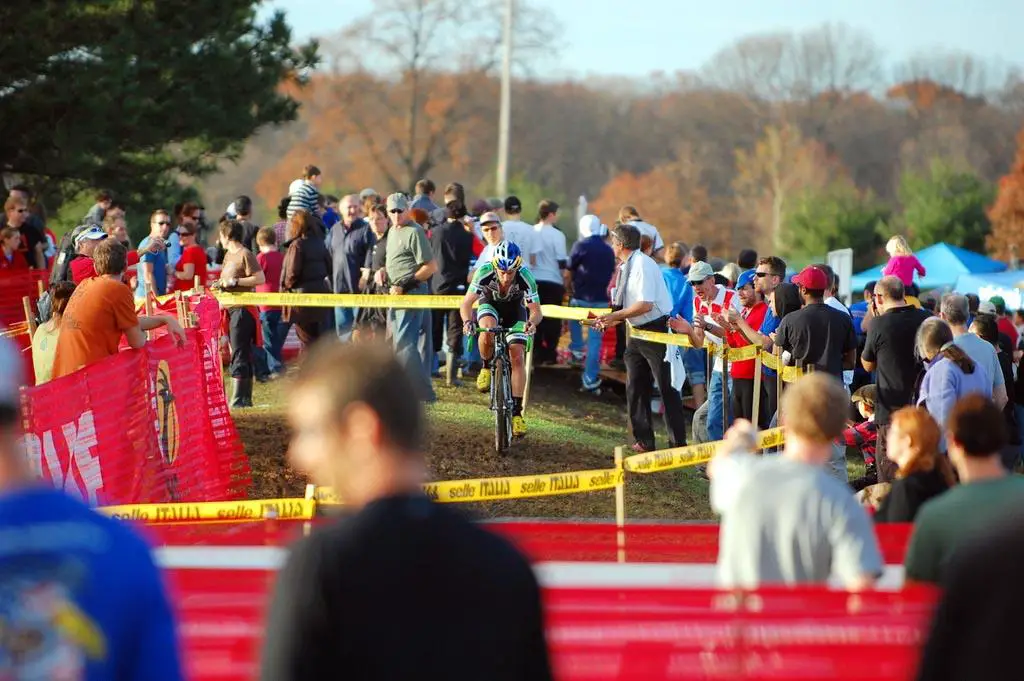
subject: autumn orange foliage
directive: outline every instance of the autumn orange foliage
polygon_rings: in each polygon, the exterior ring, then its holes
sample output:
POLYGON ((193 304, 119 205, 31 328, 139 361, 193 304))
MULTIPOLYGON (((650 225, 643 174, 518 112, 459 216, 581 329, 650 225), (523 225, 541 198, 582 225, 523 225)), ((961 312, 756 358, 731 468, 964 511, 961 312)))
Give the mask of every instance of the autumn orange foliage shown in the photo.
POLYGON ((702 243, 714 249, 728 244, 728 238, 712 222, 712 205, 706 188, 685 173, 677 164, 662 164, 643 174, 621 173, 610 180, 602 189, 598 197, 591 202, 590 210, 610 226, 614 224, 621 206, 634 205, 644 220, 658 227, 663 239, 667 242, 680 240, 689 244, 702 243))
POLYGON ((986 241, 987 247, 992 256, 1001 259, 1010 259, 1012 246, 1018 248, 1017 258, 1021 246, 1024 245, 1024 129, 1017 135, 1017 154, 1011 170, 999 180, 997 199, 987 213, 992 225, 992 229, 986 241))

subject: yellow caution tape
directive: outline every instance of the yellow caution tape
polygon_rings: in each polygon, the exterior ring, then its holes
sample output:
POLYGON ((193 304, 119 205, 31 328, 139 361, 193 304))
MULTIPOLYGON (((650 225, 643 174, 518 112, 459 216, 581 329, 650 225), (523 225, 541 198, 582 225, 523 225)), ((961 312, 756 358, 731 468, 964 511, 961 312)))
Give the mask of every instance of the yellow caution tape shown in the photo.
POLYGON ((785 438, 783 429, 780 427, 760 431, 758 434, 758 448, 761 449, 773 448, 784 444, 785 438))
POLYGON ((777 372, 780 365, 780 360, 774 354, 766 352, 762 352, 762 366, 777 372))
MULTIPOLYGON (((213 294, 222 306, 244 306, 340 307, 415 309, 459 309, 464 297, 447 295, 396 295, 352 294, 262 293, 227 293, 213 290, 213 294)), ((557 305, 542 305, 542 312, 545 317, 554 319, 585 320, 591 312, 596 315, 609 314, 611 309, 603 309, 568 307, 557 305)))
POLYGON ((787 367, 782 370, 782 380, 786 383, 792 383, 803 376, 807 375, 807 370, 799 367, 787 367))
MULTIPOLYGON (((655 332, 637 329, 630 329, 631 337, 636 339, 689 348, 694 347, 688 336, 684 334, 673 334, 661 332, 655 332)), ((741 347, 728 347, 728 357, 731 362, 750 360, 755 359, 759 351, 759 346, 753 344, 741 347)), ((724 345, 707 341, 703 348, 714 355, 721 357, 724 353, 724 345)))
POLYGON ((541 305, 543 315, 547 318, 568 320, 581 321, 587 319, 590 313, 596 316, 606 315, 611 313, 611 309, 605 308, 567 307, 559 305, 541 305))
MULTIPOLYGON (((634 328, 630 328, 629 333, 631 338, 652 342, 689 348, 694 347, 688 336, 684 334, 673 334, 662 332, 656 332, 643 330, 634 328)), ((710 350, 715 345, 709 342, 704 346, 710 350)))
POLYGON ((154 524, 202 521, 225 521, 279 519, 311 519, 315 512, 315 501, 298 498, 230 501, 224 502, 205 502, 121 505, 100 507, 95 510, 111 517, 125 520, 138 521, 154 524))
POLYGON ((212 291, 214 296, 222 306, 256 306, 325 307, 395 308, 404 309, 457 309, 461 304, 463 296, 439 295, 394 295, 314 293, 228 293, 220 291, 212 291))
POLYGON ((711 461, 720 442, 705 443, 632 455, 624 459, 623 464, 626 470, 637 473, 652 473, 701 464, 711 461))
POLYGON ((428 483, 423 486, 428 497, 437 502, 472 502, 570 494, 611 489, 624 482, 624 471, 615 468, 607 469, 523 476, 428 483))
MULTIPOLYGON (((722 441, 715 441, 706 443, 656 451, 633 455, 625 458, 623 464, 626 470, 637 473, 652 473, 692 466, 708 462, 713 458, 718 447, 722 441)), ((785 441, 782 428, 777 428, 758 432, 757 449, 764 449, 779 446, 785 441)))
MULTIPOLYGON (((519 476, 447 481, 427 483, 422 486, 428 498, 439 503, 453 503, 476 502, 572 494, 611 489, 624 482, 624 472, 617 468, 519 476)), ((333 489, 326 487, 317 487, 311 492, 307 489, 307 496, 312 496, 318 504, 333 505, 343 503, 333 489)))

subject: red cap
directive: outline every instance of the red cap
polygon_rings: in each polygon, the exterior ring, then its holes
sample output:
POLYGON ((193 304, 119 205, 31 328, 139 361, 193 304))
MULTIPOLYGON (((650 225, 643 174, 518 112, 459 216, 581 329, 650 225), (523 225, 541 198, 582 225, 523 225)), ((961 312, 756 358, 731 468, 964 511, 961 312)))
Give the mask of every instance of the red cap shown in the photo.
POLYGON ((828 277, 824 271, 817 267, 812 266, 808 266, 797 275, 793 277, 792 282, 809 290, 822 291, 829 287, 829 282, 828 277))

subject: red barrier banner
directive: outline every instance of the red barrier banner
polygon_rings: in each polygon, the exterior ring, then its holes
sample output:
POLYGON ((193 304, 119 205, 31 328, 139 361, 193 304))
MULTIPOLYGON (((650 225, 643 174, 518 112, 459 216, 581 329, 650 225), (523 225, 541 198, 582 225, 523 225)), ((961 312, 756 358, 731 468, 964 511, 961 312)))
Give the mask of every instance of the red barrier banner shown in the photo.
POLYGON ((227 409, 219 365, 210 359, 210 343, 199 330, 188 330, 185 348, 178 348, 168 336, 148 343, 142 349, 126 351, 44 385, 26 389, 24 397, 25 444, 28 457, 41 477, 91 504, 105 505, 243 499, 249 482, 248 464, 227 409))
MULTIPOLYGON (((936 596, 932 589, 915 588, 896 593, 868 592, 854 595, 812 587, 795 589, 769 589, 739 593, 700 588, 545 588, 546 634, 557 681, 647 681, 703 679, 757 681, 773 679, 911 681, 936 596)), ((178 617, 187 677, 193 681, 224 681, 256 678, 267 606, 275 575, 271 571, 251 569, 175 569, 167 572, 178 617)))
MULTIPOLYGON (((0 327, 9 329, 17 325, 24 325, 26 321, 23 305, 23 297, 29 297, 34 315, 34 303, 38 298, 38 282, 42 281, 45 285, 50 272, 42 270, 0 270, 0 327)), ((12 335, 11 339, 22 352, 24 379, 30 384, 34 384, 34 373, 31 356, 31 339, 27 332, 12 335)))

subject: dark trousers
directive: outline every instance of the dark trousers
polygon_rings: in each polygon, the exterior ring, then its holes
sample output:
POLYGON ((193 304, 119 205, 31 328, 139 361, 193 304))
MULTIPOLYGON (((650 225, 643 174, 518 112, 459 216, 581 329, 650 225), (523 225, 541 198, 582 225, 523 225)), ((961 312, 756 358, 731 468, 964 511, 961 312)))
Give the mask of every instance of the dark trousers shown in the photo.
MULTIPOLYGON (((562 329, 562 320, 545 317, 541 322, 535 336, 534 352, 537 362, 553 362, 557 360, 557 351, 562 329)), ((563 285, 552 282, 538 281, 537 286, 541 304, 561 305, 564 299, 565 290, 563 285)))
POLYGON ((325 318, 321 320, 305 320, 295 324, 296 334, 304 349, 308 348, 312 344, 329 330, 334 330, 334 325, 325 318))
POLYGON ((256 331, 256 320, 248 308, 240 307, 233 307, 228 309, 229 323, 229 338, 231 349, 231 360, 229 368, 232 378, 245 379, 253 377, 253 347, 256 331))
POLYGON ((455 310, 432 310, 432 325, 433 347, 437 349, 444 349, 456 358, 461 356, 463 341, 463 325, 459 311, 455 310), (445 327, 447 327, 447 346, 442 345, 444 339, 445 327))
POLYGON ((877 478, 878 483, 887 482, 892 482, 896 479, 896 475, 898 471, 898 465, 887 457, 886 450, 886 442, 888 433, 890 429, 890 424, 876 426, 877 435, 875 459, 876 462, 877 478))
POLYGON ((764 424, 767 428, 778 409, 778 396, 777 392, 778 386, 778 377, 775 375, 766 375, 762 374, 762 412, 764 416, 764 424))
MULTIPOLYGON (((446 310, 438 309, 432 311, 432 327, 433 347, 436 351, 442 349, 443 345, 445 326, 447 326, 447 337, 448 343, 445 349, 454 357, 460 357, 462 353, 463 341, 463 325, 459 310, 446 310)), ((440 295, 461 295, 457 289, 439 289, 436 293, 440 295)))
MULTIPOLYGON (((626 393, 630 424, 634 440, 640 443, 648 450, 655 450, 655 436, 653 431, 651 402, 655 378, 659 384, 664 410, 664 422, 669 435, 669 447, 686 445, 686 429, 681 398, 678 392, 672 388, 670 366, 665 358, 666 354, 665 345, 630 338, 624 354, 627 378, 626 393)), ((662 319, 639 328, 663 332, 667 331, 666 319, 662 319)))
POLYGON ((623 360, 626 346, 626 324, 620 324, 615 327, 616 333, 616 338, 615 359, 619 360, 623 360))
POLYGON ((749 420, 759 429, 764 429, 767 422, 765 418, 765 403, 763 393, 759 405, 759 413, 754 417, 753 413, 754 391, 754 379, 741 379, 733 378, 731 398, 733 416, 737 419, 741 418, 749 420))

